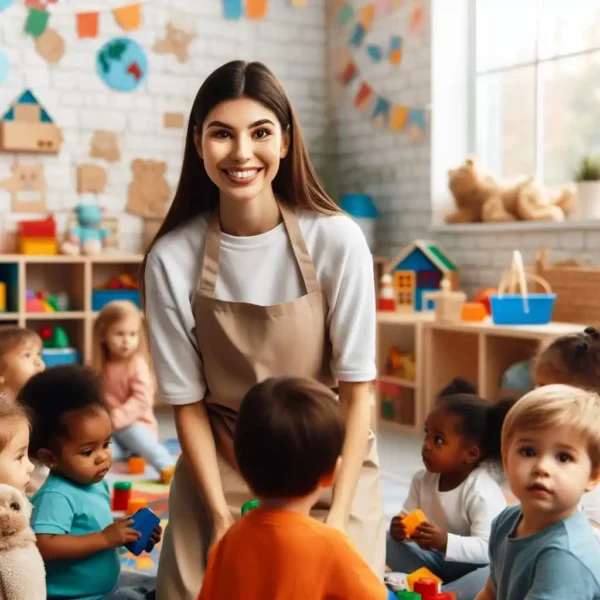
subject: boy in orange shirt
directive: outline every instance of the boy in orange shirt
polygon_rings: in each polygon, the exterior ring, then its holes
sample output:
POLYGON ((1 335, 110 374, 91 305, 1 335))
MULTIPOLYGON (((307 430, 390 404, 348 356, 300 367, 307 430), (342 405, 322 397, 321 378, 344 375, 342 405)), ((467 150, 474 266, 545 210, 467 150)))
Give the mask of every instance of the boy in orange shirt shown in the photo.
POLYGON ((339 463, 345 432, 340 406, 331 390, 312 380, 281 377, 268 379, 252 388, 243 400, 237 423, 234 444, 236 458, 240 472, 259 501, 259 507, 251 511, 233 526, 211 551, 199 600, 220 600, 242 596, 247 600, 307 600, 343 599, 348 600, 387 600, 388 591, 343 533, 311 518, 309 514, 324 489, 332 486, 339 463))

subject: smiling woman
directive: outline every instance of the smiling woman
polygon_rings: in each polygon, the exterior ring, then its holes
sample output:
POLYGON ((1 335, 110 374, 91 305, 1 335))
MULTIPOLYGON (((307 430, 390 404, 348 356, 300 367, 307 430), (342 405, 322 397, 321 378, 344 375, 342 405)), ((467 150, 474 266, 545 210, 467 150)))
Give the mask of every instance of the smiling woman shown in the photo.
POLYGON ((276 374, 311 378, 338 390, 344 410, 347 434, 342 453, 342 464, 333 492, 321 500, 312 515, 349 534, 371 568, 383 576, 385 539, 376 439, 370 430, 370 383, 375 377, 375 301, 372 257, 360 228, 327 196, 316 176, 293 109, 281 83, 263 64, 234 61, 214 71, 200 88, 191 111, 180 181, 172 206, 145 260, 145 305, 153 360, 162 399, 173 405, 183 454, 176 468, 170 496, 170 518, 159 565, 157 599, 195 600, 201 587, 209 548, 220 540, 239 517, 242 504, 254 496, 239 474, 233 451, 233 434, 242 399, 254 384, 276 374))

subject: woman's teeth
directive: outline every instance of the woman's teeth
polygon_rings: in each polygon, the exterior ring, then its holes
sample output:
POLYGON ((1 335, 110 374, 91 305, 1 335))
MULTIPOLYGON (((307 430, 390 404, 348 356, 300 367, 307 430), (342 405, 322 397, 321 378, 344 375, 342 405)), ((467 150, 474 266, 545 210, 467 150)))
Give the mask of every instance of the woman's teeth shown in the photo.
POLYGON ((249 170, 227 170, 228 176, 239 179, 245 179, 253 177, 258 173, 258 169, 253 169, 249 170))

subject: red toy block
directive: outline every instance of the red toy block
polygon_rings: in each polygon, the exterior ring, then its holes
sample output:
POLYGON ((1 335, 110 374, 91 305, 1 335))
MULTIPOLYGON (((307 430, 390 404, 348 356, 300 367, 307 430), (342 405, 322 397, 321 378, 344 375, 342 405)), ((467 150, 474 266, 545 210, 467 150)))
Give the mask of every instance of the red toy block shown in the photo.
POLYGON ((437 598, 439 593, 439 584, 436 580, 429 578, 423 577, 414 583, 413 591, 420 594, 423 599, 437 598))

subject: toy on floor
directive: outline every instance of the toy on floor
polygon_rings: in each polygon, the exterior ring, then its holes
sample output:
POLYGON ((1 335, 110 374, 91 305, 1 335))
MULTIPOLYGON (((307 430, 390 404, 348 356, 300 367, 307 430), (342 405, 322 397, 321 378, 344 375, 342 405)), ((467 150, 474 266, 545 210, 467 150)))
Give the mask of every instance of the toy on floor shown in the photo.
POLYGON ((395 572, 385 573, 384 579, 384 583, 395 592, 401 591, 409 589, 407 575, 408 574, 395 572))
POLYGON ((1 484, 0 489, 0 512, 3 516, 0 520, 0 593, 2 598, 13 600, 46 600, 45 570, 43 561, 36 544, 36 538, 29 524, 31 516, 32 507, 29 501, 23 493, 9 485, 1 484))
POLYGON ((416 532, 419 526, 428 520, 425 515, 419 508, 405 516, 402 520, 406 532, 406 536, 409 538, 416 532))
POLYGON ((131 518, 133 521, 132 528, 140 532, 141 534, 140 538, 136 541, 130 544, 126 544, 126 548, 135 556, 139 556, 147 547, 153 532, 160 523, 160 519, 148 508, 143 508, 135 513, 131 518))
POLYGON ((132 482, 128 481, 119 481, 114 483, 113 490, 112 509, 115 511, 126 511, 132 496, 132 482))
POLYGON ((416 369, 415 354, 414 352, 402 353, 397 346, 393 346, 389 352, 385 367, 385 374, 399 377, 408 381, 415 381, 416 377, 416 369))
POLYGON ((127 509, 127 513, 132 514, 141 510, 148 507, 148 500, 140 498, 131 498, 128 503, 127 509))
POLYGON ((437 591, 439 594, 443 581, 428 569, 426 567, 422 567, 413 572, 408 575, 407 579, 410 591, 415 591, 415 584, 421 580, 425 579, 434 581, 437 586, 437 591))
POLYGON ((405 590, 397 592, 396 593, 396 598, 402 600, 421 600, 421 596, 417 593, 409 590, 405 590))
POLYGON ((128 473, 130 474, 139 475, 144 474, 146 467, 146 462, 143 457, 135 456, 131 456, 128 460, 128 473))

